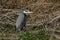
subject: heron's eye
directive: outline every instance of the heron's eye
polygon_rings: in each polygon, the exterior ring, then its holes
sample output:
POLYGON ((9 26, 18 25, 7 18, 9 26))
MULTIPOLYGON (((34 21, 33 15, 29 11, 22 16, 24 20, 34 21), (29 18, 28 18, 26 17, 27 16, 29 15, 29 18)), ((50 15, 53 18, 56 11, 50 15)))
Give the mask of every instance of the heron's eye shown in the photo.
POLYGON ((27 12, 29 11, 24 11, 27 12))

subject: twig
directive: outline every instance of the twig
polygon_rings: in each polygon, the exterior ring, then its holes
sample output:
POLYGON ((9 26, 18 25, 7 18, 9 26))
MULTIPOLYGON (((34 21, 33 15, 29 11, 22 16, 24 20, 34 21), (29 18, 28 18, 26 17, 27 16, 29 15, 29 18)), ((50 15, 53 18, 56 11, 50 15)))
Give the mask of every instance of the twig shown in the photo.
POLYGON ((55 35, 53 36, 60 40, 60 37, 57 35, 55 35))
POLYGON ((55 20, 59 18, 60 18, 60 15, 54 18, 50 21, 48 22, 51 23, 55 20))
MULTIPOLYGON (((50 39, 48 40, 52 40, 54 34, 55 35, 55 33, 54 33, 56 28, 59 26, 55 27, 54 26, 54 30, 52 30, 52 34, 50 35, 50 39)), ((52 19, 49 23, 51 23, 57 19, 60 18, 60 15, 52 19)))

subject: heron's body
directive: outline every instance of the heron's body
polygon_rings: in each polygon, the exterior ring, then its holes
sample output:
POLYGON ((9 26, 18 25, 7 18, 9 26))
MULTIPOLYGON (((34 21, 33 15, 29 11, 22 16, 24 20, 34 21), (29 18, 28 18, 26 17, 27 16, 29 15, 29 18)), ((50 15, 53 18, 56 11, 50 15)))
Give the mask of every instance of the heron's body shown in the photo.
POLYGON ((17 31, 22 31, 24 26, 26 25, 26 22, 28 17, 28 13, 32 13, 28 11, 22 11, 24 12, 20 13, 17 19, 16 23, 16 27, 17 31))
POLYGON ((18 17, 16 23, 16 28, 21 31, 26 24, 27 17, 28 16, 23 13, 21 13, 18 17))

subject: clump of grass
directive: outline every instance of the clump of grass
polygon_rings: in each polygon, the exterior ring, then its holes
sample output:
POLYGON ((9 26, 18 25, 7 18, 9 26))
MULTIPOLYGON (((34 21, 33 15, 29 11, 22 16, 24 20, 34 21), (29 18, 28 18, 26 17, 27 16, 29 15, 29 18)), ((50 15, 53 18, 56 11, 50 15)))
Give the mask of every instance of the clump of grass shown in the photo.
POLYGON ((32 30, 31 31, 25 31, 25 32, 17 32, 15 31, 15 27, 9 27, 9 28, 7 27, 7 28, 3 27, 0 28, 0 32, 2 35, 0 35, 1 36, 1 40, 6 40, 4 39, 6 37, 8 38, 13 36, 13 39, 14 37, 17 37, 17 40, 49 40, 49 35, 45 35, 44 31, 40 30, 39 31, 36 31, 36 30, 35 31, 32 31, 32 30), (13 35, 10 36, 10 34, 13 34, 14 31, 16 32, 14 33, 15 35, 14 36, 13 35), (12 32, 10 33, 10 31, 12 32), (7 33, 7 32, 9 32, 7 33), (18 33, 16 34, 16 33, 18 33), (6 30, 6 31, 5 30, 6 30), (8 31, 7 30, 8 30, 8 31), (32 31, 32 32, 31 31, 32 31), (5 35, 4 34, 5 34, 5 35))
POLYGON ((57 27, 56 30, 60 30, 60 27, 57 27))
POLYGON ((48 35, 44 35, 46 34, 42 31, 37 32, 39 33, 35 33, 25 32, 19 33, 18 36, 19 37, 18 40, 49 40, 49 36, 48 35))
POLYGON ((13 27, 14 26, 3 27, 5 26, 0 26, 0 33, 15 33, 16 31, 15 26, 13 27))

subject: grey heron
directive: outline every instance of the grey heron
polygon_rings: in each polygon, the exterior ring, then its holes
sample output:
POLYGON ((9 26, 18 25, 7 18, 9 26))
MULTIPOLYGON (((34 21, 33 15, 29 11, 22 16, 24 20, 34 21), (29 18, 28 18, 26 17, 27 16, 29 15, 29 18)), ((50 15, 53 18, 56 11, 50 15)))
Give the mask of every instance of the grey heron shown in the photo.
POLYGON ((17 31, 22 31, 24 26, 26 25, 26 22, 29 14, 32 13, 34 13, 28 10, 25 10, 21 12, 18 17, 16 23, 16 27, 17 31))

